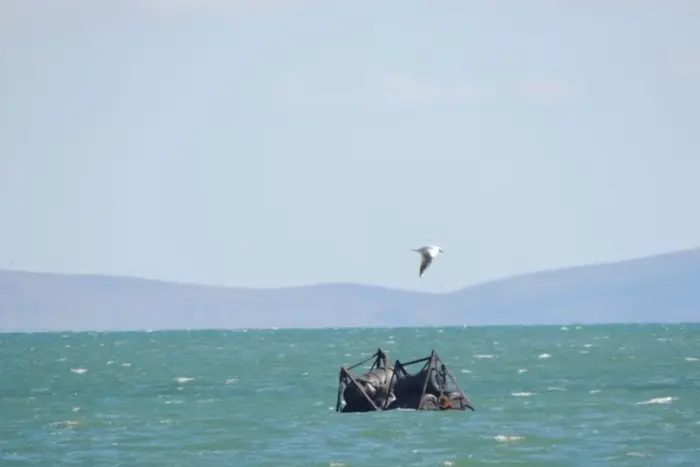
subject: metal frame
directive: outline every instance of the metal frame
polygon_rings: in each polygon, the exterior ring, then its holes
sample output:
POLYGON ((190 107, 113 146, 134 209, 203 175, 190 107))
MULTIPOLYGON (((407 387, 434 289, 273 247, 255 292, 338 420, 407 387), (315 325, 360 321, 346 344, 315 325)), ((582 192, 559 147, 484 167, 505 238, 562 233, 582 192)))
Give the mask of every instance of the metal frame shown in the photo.
MULTIPOLYGON (((445 375, 445 390, 449 392, 456 392, 468 401, 467 397, 460 387, 456 379, 433 348, 429 356, 402 363, 397 359, 393 366, 394 371, 388 384, 390 388, 402 376, 413 376, 426 370, 426 374, 419 400, 422 401, 426 393, 428 382, 432 377, 434 373, 440 372, 445 375), (418 363, 424 363, 419 371, 413 375, 405 368, 418 363), (454 385, 454 390, 449 390, 449 381, 454 385)), ((375 411, 381 411, 386 410, 389 403, 388 397, 381 406, 377 405, 358 382, 363 377, 352 375, 351 370, 374 359, 373 363, 368 372, 378 368, 385 368, 390 367, 389 355, 379 348, 373 355, 349 367, 342 366, 339 373, 336 409, 338 413, 340 409, 343 393, 347 387, 353 385, 357 388, 364 398, 375 411)), ((452 410, 465 410, 464 407, 456 408, 448 407, 452 410)), ((420 402, 417 409, 421 411, 420 402)))

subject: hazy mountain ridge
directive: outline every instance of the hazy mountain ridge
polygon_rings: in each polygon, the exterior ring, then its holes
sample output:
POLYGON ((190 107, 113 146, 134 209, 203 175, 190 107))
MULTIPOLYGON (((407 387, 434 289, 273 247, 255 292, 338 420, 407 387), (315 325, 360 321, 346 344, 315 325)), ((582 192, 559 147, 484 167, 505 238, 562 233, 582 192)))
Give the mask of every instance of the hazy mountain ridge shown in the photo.
POLYGON ((268 289, 238 288, 188 284, 127 277, 0 271, 0 331, 11 331, 206 328, 379 326, 469 324, 561 324, 579 322, 700 322, 700 248, 614 263, 583 266, 525 274, 469 287, 443 294, 424 293, 369 285, 338 283, 268 289))

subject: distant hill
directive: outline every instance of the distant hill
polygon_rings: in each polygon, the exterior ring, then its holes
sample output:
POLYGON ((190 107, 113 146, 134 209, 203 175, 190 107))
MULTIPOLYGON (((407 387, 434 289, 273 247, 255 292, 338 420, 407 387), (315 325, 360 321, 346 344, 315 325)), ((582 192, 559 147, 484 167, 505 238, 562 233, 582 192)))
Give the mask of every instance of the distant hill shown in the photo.
POLYGON ((71 275, 0 270, 0 331, 176 329, 223 328, 449 325, 609 323, 616 322, 700 322, 700 248, 615 263, 568 268, 528 274, 482 284, 443 294, 433 294, 355 284, 332 284, 273 289, 229 288, 182 284, 143 279, 94 275, 71 275))

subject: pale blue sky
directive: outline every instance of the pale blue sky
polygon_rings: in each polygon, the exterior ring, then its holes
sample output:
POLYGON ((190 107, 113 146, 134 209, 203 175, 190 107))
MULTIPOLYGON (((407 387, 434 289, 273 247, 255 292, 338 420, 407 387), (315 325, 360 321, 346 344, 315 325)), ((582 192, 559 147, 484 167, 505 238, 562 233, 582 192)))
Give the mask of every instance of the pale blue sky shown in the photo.
POLYGON ((277 286, 348 281, 440 292, 500 277, 547 268, 614 260, 700 246, 700 26, 700 1, 566 1, 244 1, 70 0, 62 2, 0 0, 0 268, 64 272, 94 272, 233 286, 277 286), (417 279, 418 256, 408 250, 429 242, 440 244, 446 253, 421 280, 417 279))

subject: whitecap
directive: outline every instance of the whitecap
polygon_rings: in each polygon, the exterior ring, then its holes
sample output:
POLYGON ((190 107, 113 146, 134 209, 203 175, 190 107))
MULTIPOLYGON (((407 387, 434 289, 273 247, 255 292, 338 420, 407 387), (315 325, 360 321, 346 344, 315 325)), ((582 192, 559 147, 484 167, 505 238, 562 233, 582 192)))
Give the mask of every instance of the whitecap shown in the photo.
POLYGON ((699 359, 695 357, 685 357, 685 361, 690 361, 688 362, 695 361, 699 361, 700 359, 699 359))
POLYGON ((52 428, 71 427, 78 425, 80 422, 78 421, 68 420, 64 420, 62 421, 58 421, 49 423, 48 426, 52 428))
POLYGON ((535 395, 536 395, 536 393, 528 392, 516 392, 518 393, 513 393, 510 395, 517 397, 529 397, 535 395))
POLYGON ((181 384, 189 382, 194 380, 194 378, 188 377, 178 377, 174 379, 176 382, 181 384))
POLYGON ((587 344, 582 345, 587 348, 589 348, 593 346, 594 345, 589 343, 587 344))
POLYGON ((522 373, 520 374, 525 373, 529 371, 525 368, 520 368, 518 371, 518 373, 522 373))
POLYGON ((642 402, 638 402, 635 404, 639 405, 660 404, 669 404, 679 398, 675 397, 667 396, 669 397, 665 397, 653 398, 649 400, 642 402))
POLYGON ((626 453, 627 456, 636 457, 651 457, 651 455, 647 453, 637 452, 630 452, 626 453))
POLYGON ((602 392, 598 389, 593 389, 595 390, 590 390, 589 393, 592 394, 596 394, 602 392))
POLYGON ((129 363, 122 363, 121 366, 124 367, 129 367, 133 364, 129 363))
POLYGON ((551 357, 551 355, 547 353, 543 353, 538 356, 539 359, 546 359, 551 357))
POLYGON ((567 331, 570 329, 566 326, 563 326, 559 329, 562 331, 567 331))
POLYGON ((566 391, 566 389, 565 388, 557 387, 550 387, 549 386, 548 391, 566 391))
POLYGON ((89 370, 85 368, 71 368, 71 370, 70 371, 77 374, 83 374, 87 372, 89 370))
POLYGON ((508 442, 519 441, 523 439, 523 437, 519 436, 514 436, 498 435, 494 437, 495 440, 501 442, 508 442))
POLYGON ((466 374, 471 373, 472 373, 472 371, 468 369, 462 369, 461 372, 462 373, 466 374))
POLYGON ((238 378, 234 378, 236 377, 228 379, 225 382, 226 385, 229 385, 234 384, 238 382, 238 378))
POLYGON ((474 358, 484 359, 488 359, 495 358, 494 355, 488 354, 476 354, 478 355, 473 355, 474 358))

